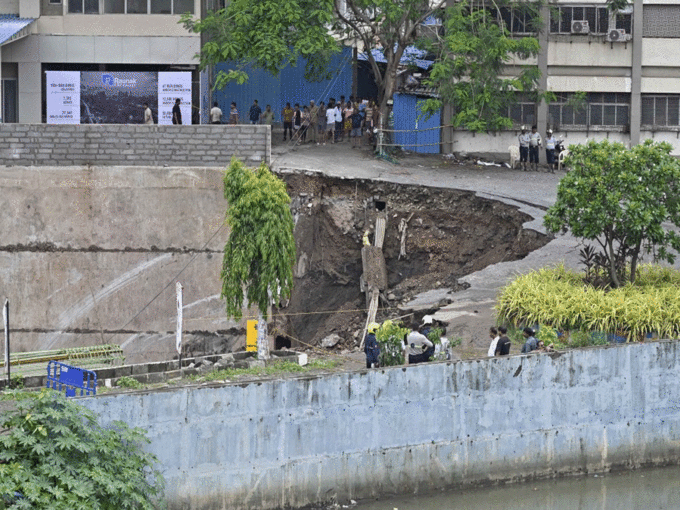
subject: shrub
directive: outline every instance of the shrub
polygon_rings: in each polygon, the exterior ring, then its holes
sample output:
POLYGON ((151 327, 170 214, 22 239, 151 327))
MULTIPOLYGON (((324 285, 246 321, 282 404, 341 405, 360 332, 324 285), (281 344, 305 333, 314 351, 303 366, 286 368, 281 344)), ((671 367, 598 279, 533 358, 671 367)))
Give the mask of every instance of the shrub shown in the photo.
POLYGON ((162 498, 164 490, 163 477, 156 467, 157 459, 151 454, 144 452, 143 446, 149 442, 142 429, 130 429, 124 422, 116 422, 108 427, 101 427, 93 412, 54 391, 44 390, 40 393, 16 394, 16 409, 5 412, 0 417, 0 489, 0 495, 17 495, 16 508, 67 510, 84 508, 105 510, 124 509, 152 510, 164 505, 162 498))
POLYGON ((404 346, 403 341, 404 335, 408 334, 410 330, 397 323, 387 320, 381 326, 376 333, 376 338, 380 346, 380 352, 379 361, 381 366, 390 366, 401 365, 405 363, 404 354, 404 346))
MULTIPOLYGON (((657 332, 660 337, 676 338, 680 327, 680 272, 669 268, 662 268, 652 265, 642 265, 639 269, 639 276, 635 284, 628 284, 616 289, 596 289, 586 285, 583 280, 583 275, 566 269, 562 265, 552 268, 544 268, 519 277, 500 291, 496 307, 500 321, 517 326, 525 324, 543 324, 562 331, 600 332, 625 336, 630 340, 641 340, 647 332, 657 332)), ((591 337, 589 345, 602 341, 591 337)), ((578 343, 585 343, 580 337, 578 343)))

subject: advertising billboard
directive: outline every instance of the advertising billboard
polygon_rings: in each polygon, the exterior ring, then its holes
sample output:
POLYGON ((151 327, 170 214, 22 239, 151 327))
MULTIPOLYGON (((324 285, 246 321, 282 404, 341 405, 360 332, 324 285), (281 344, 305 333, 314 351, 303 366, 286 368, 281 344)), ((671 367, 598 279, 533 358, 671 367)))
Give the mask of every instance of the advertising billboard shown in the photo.
POLYGON ((158 72, 158 110, 159 114, 158 119, 158 124, 173 124, 172 119, 172 109, 177 98, 181 100, 180 108, 182 120, 182 124, 191 124, 192 114, 191 102, 192 96, 191 91, 192 87, 191 72, 158 72))
POLYGON ((47 123, 52 124, 80 124, 80 72, 60 71, 46 71, 47 118, 47 123))
POLYGON ((152 110, 155 124, 158 118, 156 109, 158 82, 157 72, 81 72, 81 95, 80 121, 84 124, 143 124, 143 104, 147 102, 152 110))
POLYGON ((182 124, 191 124, 192 116, 192 72, 112 72, 90 71, 46 71, 46 96, 47 124, 144 124, 143 104, 147 103, 152 111, 154 124, 172 124, 172 109, 178 97, 181 101, 182 124))

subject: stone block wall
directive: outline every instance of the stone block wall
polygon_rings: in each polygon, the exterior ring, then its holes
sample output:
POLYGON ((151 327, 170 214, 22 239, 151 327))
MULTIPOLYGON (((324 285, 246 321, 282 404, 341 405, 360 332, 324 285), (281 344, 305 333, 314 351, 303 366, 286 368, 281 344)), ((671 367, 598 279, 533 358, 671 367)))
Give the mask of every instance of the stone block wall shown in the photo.
POLYGON ((225 168, 234 154, 251 165, 271 161, 271 133, 269 125, 184 125, 178 126, 152 125, 100 125, 0 124, 0 165, 43 166, 100 165, 194 167, 218 166, 225 168))
POLYGON ((676 384, 680 375, 680 341, 664 341, 549 353, 429 364, 323 375, 112 395, 78 400, 98 414, 105 425, 119 419, 148 431, 150 451, 157 455, 166 479, 169 508, 256 510, 318 506, 331 500, 341 503, 388 494, 410 494, 461 486, 673 463, 680 461, 680 408, 676 384))

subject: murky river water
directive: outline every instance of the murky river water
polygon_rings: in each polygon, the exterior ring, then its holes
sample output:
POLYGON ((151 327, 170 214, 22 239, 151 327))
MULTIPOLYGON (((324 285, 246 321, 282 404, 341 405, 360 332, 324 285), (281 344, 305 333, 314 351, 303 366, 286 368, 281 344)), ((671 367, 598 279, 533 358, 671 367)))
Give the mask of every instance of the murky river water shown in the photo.
POLYGON ((523 510, 680 510, 680 467, 662 468, 565 478, 561 479, 462 491, 456 491, 372 501, 362 501, 354 508, 360 510, 523 510))

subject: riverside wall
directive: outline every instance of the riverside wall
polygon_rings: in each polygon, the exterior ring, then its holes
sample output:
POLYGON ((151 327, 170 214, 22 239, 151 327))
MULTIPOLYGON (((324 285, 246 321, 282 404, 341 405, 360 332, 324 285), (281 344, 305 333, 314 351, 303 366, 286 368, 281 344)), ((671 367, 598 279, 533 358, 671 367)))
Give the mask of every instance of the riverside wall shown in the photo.
POLYGON ((525 355, 271 380, 100 396, 80 400, 106 423, 119 419, 148 431, 150 451, 157 455, 165 475, 170 509, 212 510, 272 509, 453 487, 613 469, 676 463, 680 460, 680 398, 676 389, 680 374, 680 348, 676 340, 576 350, 564 353, 525 355))
POLYGON ((271 131, 269 126, 261 125, 125 125, 103 124, 88 125, 16 124, 0 124, 0 165, 44 166, 93 165, 198 167, 220 166, 224 169, 233 155, 252 165, 271 161, 271 131))

